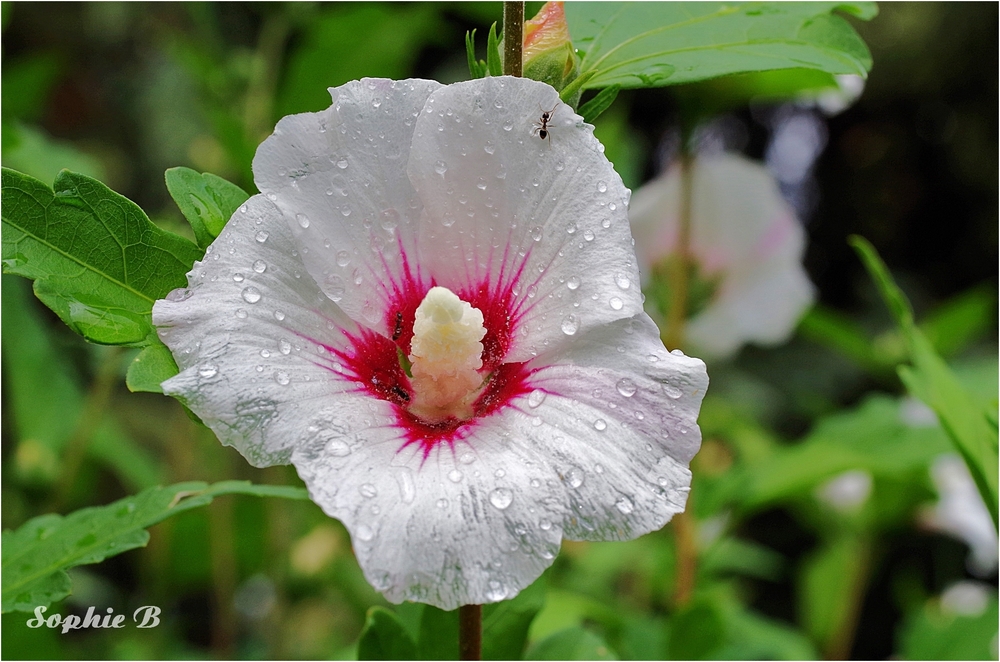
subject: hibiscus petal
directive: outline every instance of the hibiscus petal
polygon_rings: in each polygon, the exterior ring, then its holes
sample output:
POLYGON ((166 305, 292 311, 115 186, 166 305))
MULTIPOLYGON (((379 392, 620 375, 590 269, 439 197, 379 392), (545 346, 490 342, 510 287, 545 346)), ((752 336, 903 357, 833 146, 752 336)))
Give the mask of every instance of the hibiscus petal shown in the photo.
POLYGON ((490 77, 443 87, 431 94, 417 122, 407 171, 424 206, 425 220, 421 226, 420 259, 439 284, 458 292, 485 286, 510 292, 516 332, 506 360, 520 362, 595 326, 637 314, 641 309, 641 295, 626 208, 629 194, 593 134, 593 129, 561 101, 549 85, 523 78, 490 77), (532 133, 543 112, 552 110, 552 118, 545 141, 532 133))
POLYGON ((259 146, 253 165, 256 185, 282 210, 302 249, 302 260, 323 291, 355 320, 386 335, 391 333, 384 315, 394 290, 410 276, 419 279, 416 260, 404 261, 404 256, 415 254, 418 224, 422 207, 405 172, 416 119, 431 92, 441 87, 440 82, 421 80, 362 79, 330 90, 335 103, 325 111, 287 116, 279 122, 273 134, 259 146))
POLYGON ((181 373, 163 383, 164 392, 183 400, 226 444, 234 446, 255 466, 288 463, 292 447, 303 438, 316 435, 316 412, 336 405, 336 419, 346 418, 354 385, 337 372, 338 362, 320 342, 329 348, 345 341, 340 329, 354 329, 354 323, 324 295, 305 270, 281 211, 261 195, 256 195, 237 211, 204 257, 188 274, 189 288, 176 290, 153 306, 153 320, 164 343, 171 349, 181 373))

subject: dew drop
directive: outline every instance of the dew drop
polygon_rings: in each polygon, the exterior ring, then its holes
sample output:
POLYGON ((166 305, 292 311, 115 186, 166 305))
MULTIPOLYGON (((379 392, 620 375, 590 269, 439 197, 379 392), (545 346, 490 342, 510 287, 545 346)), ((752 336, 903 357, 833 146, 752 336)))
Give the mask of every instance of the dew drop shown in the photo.
POLYGON ((201 377, 205 378, 209 378, 214 377, 218 372, 218 367, 212 364, 205 364, 199 368, 198 373, 201 377))
POLYGON ((664 384, 663 389, 664 393, 670 398, 675 400, 681 398, 683 395, 683 391, 679 388, 671 384, 664 384))
POLYGON ((264 273, 267 267, 266 263, 262 260, 256 260, 252 266, 253 270, 257 273, 264 273))
POLYGON ((290 380, 288 373, 283 371, 277 371, 274 376, 275 381, 280 385, 285 385, 289 384, 290 380))
POLYGON ((495 145, 491 142, 493 141, 487 141, 487 142, 484 147, 484 151, 488 154, 493 154, 495 151, 495 145))
POLYGON ((569 469, 566 475, 566 482, 574 489, 578 488, 584 483, 584 472, 578 468, 574 467, 569 469))
POLYGON ((500 582, 496 580, 491 580, 488 584, 488 588, 485 596, 491 601, 498 602, 505 599, 508 594, 506 587, 500 582))
POLYGON ((394 230, 398 226, 399 214, 395 209, 387 209, 382 212, 380 221, 382 228, 388 231, 394 230))
POLYGON ((513 500, 513 492, 507 488, 495 488, 489 495, 489 500, 492 505, 499 510, 503 510, 510 506, 513 500))
POLYGON ((360 525, 357 530, 357 535, 358 539, 364 542, 367 542, 373 539, 374 533, 371 528, 365 525, 360 525))
POLYGON ((597 419, 593 424, 595 429, 599 431, 605 430, 607 426, 606 422, 602 419, 597 419))
POLYGON ((300 226, 304 229, 309 227, 310 223, 309 218, 305 214, 299 213, 296 216, 296 220, 300 226))
POLYGON ((608 186, 606 182, 602 180, 597 183, 597 189, 600 193, 604 193, 608 190, 608 186))
POLYGON ((602 227, 606 229, 610 227, 611 223, 611 222, 610 218, 604 218, 601 223, 602 227))
POLYGON ((535 226, 530 232, 531 237, 534 241, 539 242, 542 238, 543 233, 541 227, 535 226))
POLYGON ((578 331, 580 324, 579 320, 576 316, 571 314, 562 320, 561 329, 563 333, 569 336, 573 335, 578 331))
POLYGON ((259 243, 265 243, 269 236, 268 232, 261 230, 255 236, 256 241, 259 243))
POLYGON ((270 355, 270 351, 266 349, 262 349, 260 352, 261 357, 265 358, 269 358, 271 354, 270 355))
POLYGON ((567 281, 567 286, 569 290, 574 290, 578 289, 581 283, 580 279, 577 277, 570 277, 567 281))
POLYGON ((400 493, 400 497, 403 502, 408 504, 414 501, 416 493, 416 489, 411 469, 404 468, 395 474, 400 493))
POLYGON ((240 308, 236 310, 235 314, 237 318, 242 319, 246 319, 248 316, 248 312, 244 309, 240 308))
POLYGON ((351 450, 349 446, 346 442, 339 440, 335 440, 328 443, 326 450, 332 455, 338 457, 344 457, 350 454, 351 450))
POLYGON ((624 304, 622 300, 616 296, 609 299, 609 304, 612 309, 617 310, 621 310, 624 304))
POLYGON ((253 304, 258 302, 262 297, 260 291, 256 288, 252 286, 249 286, 242 291, 242 298, 248 303, 253 304))
POLYGON ((244 275, 241 273, 234 273, 233 278, 234 282, 243 282, 245 279, 244 275))
POLYGON ((536 408, 541 405, 544 400, 546 396, 546 392, 540 389, 536 389, 531 391, 528 397, 527 403, 530 408, 536 408))
POLYGON ((552 523, 545 519, 540 520, 538 525, 541 530, 547 531, 552 528, 552 523))
POLYGON ((627 378, 623 378, 617 382, 616 387, 617 391, 624 397, 631 397, 637 392, 637 386, 633 381, 627 378))
POLYGON ((286 317, 285 313, 279 310, 275 310, 277 311, 274 311, 274 315, 275 319, 279 321, 283 321, 286 317))
POLYGON ((434 165, 434 169, 436 173, 443 176, 447 172, 448 168, 447 164, 442 160, 437 160, 434 165))
POLYGON ((345 250, 340 250, 336 255, 336 262, 338 266, 345 267, 349 264, 350 260, 350 254, 345 250))
POLYGON ((506 120, 502 125, 504 130, 507 131, 511 131, 513 127, 513 122, 510 120, 506 120))
POLYGON ((442 498, 442 499, 437 500, 436 505, 439 509, 445 509, 448 507, 449 503, 447 499, 442 498))
POLYGON ((595 236, 594 232, 590 230, 586 230, 583 235, 585 240, 589 242, 594 240, 595 236))
POLYGON ((629 278, 625 275, 621 273, 615 274, 615 281, 618 287, 623 290, 628 290, 631 283, 629 278))
POLYGON ((286 340, 279 340, 279 349, 282 354, 286 355, 290 354, 291 350, 291 344, 286 340))
POLYGON ((376 487, 370 483, 363 483, 359 488, 359 492, 363 497, 368 498, 372 498, 376 496, 378 492, 376 487))
POLYGON ((345 159, 339 159, 336 164, 338 168, 342 169, 347 169, 349 165, 348 161, 345 159))
POLYGON ((462 473, 456 469, 451 471, 447 475, 452 482, 457 483, 461 481, 464 477, 462 473))
POLYGON ((497 478, 502 478, 506 475, 506 471, 504 469, 500 468, 494 472, 494 476, 497 478))
POLYGON ((466 465, 470 464, 475 461, 475 456, 471 452, 467 452, 462 454, 459 458, 459 462, 466 465))

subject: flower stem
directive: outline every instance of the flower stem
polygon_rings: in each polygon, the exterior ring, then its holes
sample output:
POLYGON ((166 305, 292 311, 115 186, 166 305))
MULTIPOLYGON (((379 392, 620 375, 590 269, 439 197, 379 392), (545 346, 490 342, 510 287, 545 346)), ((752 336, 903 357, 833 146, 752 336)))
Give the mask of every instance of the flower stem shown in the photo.
POLYGON ((459 660, 481 660, 482 621, 482 605, 472 604, 459 607, 459 660))
MULTIPOLYGON (((666 329, 662 340, 669 350, 680 348, 684 342, 684 328, 687 317, 690 264, 690 248, 692 219, 693 157, 690 150, 691 136, 690 124, 682 121, 680 156, 680 205, 675 255, 668 274, 671 296, 666 329)), ((674 606, 680 608, 688 603, 694 590, 697 561, 696 522, 690 513, 691 499, 689 494, 687 509, 673 517, 676 557, 676 571, 674 589, 674 606)))
POLYGON ((519 77, 523 76, 523 43, 524 1, 503 1, 503 74, 519 77))

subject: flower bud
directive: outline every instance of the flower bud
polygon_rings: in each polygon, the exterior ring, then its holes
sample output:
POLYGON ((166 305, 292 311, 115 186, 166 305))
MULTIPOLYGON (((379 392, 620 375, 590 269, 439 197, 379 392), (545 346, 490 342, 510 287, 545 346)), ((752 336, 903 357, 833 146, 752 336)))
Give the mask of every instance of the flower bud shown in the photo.
POLYGON ((523 37, 523 71, 525 77, 544 82, 560 91, 579 74, 579 62, 571 43, 562 2, 549 1, 543 6, 533 19, 525 22, 523 37))

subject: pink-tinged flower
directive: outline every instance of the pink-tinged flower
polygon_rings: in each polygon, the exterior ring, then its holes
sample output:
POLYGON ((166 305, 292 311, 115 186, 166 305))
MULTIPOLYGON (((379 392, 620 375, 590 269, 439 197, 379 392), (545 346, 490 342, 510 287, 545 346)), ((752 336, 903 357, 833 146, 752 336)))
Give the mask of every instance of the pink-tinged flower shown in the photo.
MULTIPOLYGON (((699 156, 693 160, 690 253, 695 265, 685 343, 694 351, 721 358, 731 356, 747 341, 770 346, 786 340, 814 298, 814 289, 801 263, 805 245, 805 233, 791 208, 782 197, 773 178, 765 168, 735 153, 699 156)), ((674 254, 678 233, 681 204, 680 168, 676 163, 663 175, 635 193, 629 213, 644 280, 650 285, 649 308, 656 314, 664 315, 669 296, 655 296, 656 281, 662 283, 667 271, 666 264, 674 254)))
POLYGON ((285 117, 258 150, 253 166, 259 194, 238 211, 189 277, 189 285, 154 306, 154 321, 182 371, 163 388, 185 402, 218 436, 258 466, 292 462, 323 511, 345 523, 367 579, 391 601, 414 600, 446 608, 511 598, 550 565, 563 539, 628 539, 658 528, 684 507, 691 474, 686 466, 701 442, 696 417, 708 381, 702 361, 666 351, 642 305, 626 210, 628 194, 591 131, 550 86, 526 79, 495 77, 446 86, 430 81, 365 79, 332 89, 333 106, 322 112, 285 117), (556 108, 548 141, 531 133, 542 109, 556 108))

